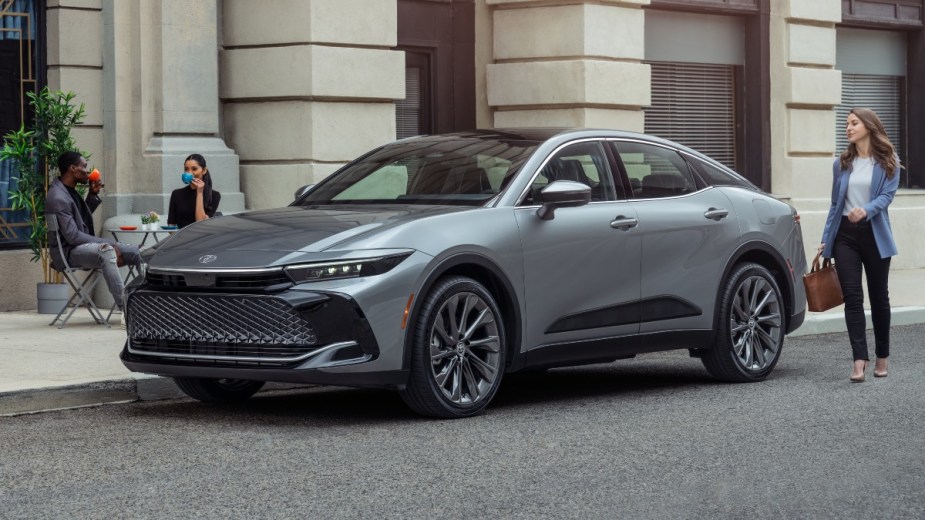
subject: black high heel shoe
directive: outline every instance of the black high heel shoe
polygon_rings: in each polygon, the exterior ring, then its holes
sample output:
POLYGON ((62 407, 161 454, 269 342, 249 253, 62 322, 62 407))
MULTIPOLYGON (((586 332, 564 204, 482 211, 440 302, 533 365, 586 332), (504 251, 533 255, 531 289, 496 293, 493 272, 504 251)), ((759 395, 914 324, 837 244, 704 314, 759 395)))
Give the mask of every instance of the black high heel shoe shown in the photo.
MULTIPOLYGON (((860 375, 855 375, 853 370, 849 380, 853 382, 857 383, 865 381, 865 375, 868 364, 868 361, 863 361, 863 367, 861 371, 860 375)), ((858 361, 854 361, 854 368, 858 367, 858 361)))

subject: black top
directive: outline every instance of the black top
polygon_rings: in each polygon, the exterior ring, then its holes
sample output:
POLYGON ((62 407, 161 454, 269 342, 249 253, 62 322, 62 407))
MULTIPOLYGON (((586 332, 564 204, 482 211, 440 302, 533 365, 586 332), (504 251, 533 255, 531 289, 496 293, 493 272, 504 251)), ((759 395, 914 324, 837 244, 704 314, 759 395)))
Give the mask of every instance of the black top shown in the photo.
MULTIPOLYGON (((94 225, 91 211, 86 202, 80 196, 76 189, 66 185, 65 186, 69 194, 79 209, 80 213, 79 215, 85 224, 89 229, 89 235, 95 235, 94 225)), ((92 196, 92 194, 88 193, 88 197, 92 196)))
MULTIPOLYGON (((196 206, 196 190, 186 186, 173 191, 170 198, 167 224, 176 225, 181 228, 196 222, 195 210, 196 206)), ((211 189, 211 180, 208 173, 203 178, 206 184, 203 190, 203 204, 206 215, 211 218, 215 216, 221 197, 220 192, 211 189)))

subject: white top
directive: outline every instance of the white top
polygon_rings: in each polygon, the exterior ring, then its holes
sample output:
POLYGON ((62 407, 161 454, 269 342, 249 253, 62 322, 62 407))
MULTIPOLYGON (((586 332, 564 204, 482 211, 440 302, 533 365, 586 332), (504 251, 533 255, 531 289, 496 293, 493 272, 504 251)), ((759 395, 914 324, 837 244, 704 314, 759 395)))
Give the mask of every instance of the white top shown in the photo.
POLYGON ((846 194, 846 201, 842 215, 847 216, 854 208, 863 207, 870 202, 870 191, 875 161, 874 156, 865 158, 857 157, 852 161, 852 170, 849 176, 849 182, 846 194))

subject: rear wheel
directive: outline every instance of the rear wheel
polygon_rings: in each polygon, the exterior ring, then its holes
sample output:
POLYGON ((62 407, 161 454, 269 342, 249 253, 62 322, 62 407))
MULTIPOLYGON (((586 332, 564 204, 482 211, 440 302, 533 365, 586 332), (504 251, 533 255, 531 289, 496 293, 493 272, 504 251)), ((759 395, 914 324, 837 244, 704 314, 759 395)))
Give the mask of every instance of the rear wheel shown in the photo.
POLYGON ((718 379, 733 382, 750 382, 763 380, 770 374, 779 359, 784 341, 784 304, 782 294, 774 278, 766 268, 754 263, 745 263, 735 267, 726 282, 719 308, 718 330, 713 348, 703 352, 702 361, 707 370, 718 379))
POLYGON ((233 403, 243 401, 251 397, 265 385, 264 381, 256 381, 233 379, 216 379, 181 377, 175 377, 174 380, 177 386, 189 397, 208 403, 233 403))
POLYGON ((505 333, 499 308, 486 288, 473 279, 453 275, 439 280, 423 302, 415 327, 411 357, 411 372, 408 384, 400 393, 406 404, 416 412, 423 415, 445 418, 468 417, 482 412, 496 393, 503 375, 506 346, 505 333))

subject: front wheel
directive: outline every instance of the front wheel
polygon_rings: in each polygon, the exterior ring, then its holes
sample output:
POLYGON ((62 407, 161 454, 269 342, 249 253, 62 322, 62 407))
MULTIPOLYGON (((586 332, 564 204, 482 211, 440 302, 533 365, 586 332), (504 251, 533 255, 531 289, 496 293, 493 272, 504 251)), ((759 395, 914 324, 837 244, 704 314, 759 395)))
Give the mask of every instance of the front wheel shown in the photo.
POLYGON ((474 279, 458 276, 450 276, 439 280, 423 302, 415 326, 411 356, 411 371, 408 384, 400 393, 405 403, 417 413, 433 417, 452 418, 472 416, 484 410, 498 389, 503 375, 506 350, 506 338, 500 311, 490 292, 474 279))
POLYGON ((218 404, 223 403, 233 403, 243 401, 251 397, 265 385, 264 381, 256 381, 232 379, 217 379, 182 377, 173 377, 174 381, 181 391, 190 397, 206 403, 218 404))
POLYGON ((779 359, 784 341, 784 304, 782 294, 774 278, 766 268, 754 263, 745 263, 735 267, 726 282, 719 305, 718 328, 713 348, 706 351, 702 357, 703 364, 714 377, 728 382, 751 382, 763 380, 770 374, 779 359))

